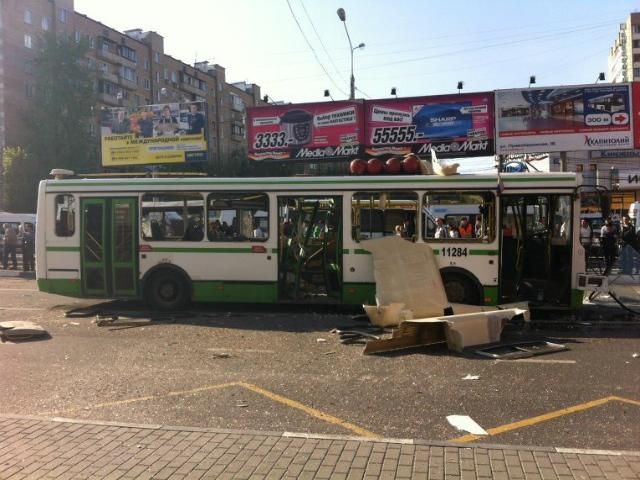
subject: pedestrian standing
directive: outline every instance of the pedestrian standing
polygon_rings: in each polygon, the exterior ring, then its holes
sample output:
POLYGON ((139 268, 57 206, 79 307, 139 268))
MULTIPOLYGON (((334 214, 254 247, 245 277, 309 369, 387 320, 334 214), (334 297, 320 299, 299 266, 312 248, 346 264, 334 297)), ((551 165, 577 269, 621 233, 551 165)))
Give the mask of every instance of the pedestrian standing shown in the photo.
POLYGON ((632 225, 629 217, 625 215, 622 219, 620 236, 621 244, 621 254, 620 254, 622 273, 629 275, 633 273, 633 265, 634 255, 637 245, 638 240, 636 234, 635 227, 632 225))
POLYGON ((13 265, 12 270, 17 269, 17 264, 16 251, 18 243, 17 233, 16 233, 15 229, 8 224, 3 224, 4 236, 4 241, 3 264, 3 268, 7 270, 9 257, 10 255, 13 265))
POLYGON ((26 222, 24 229, 22 241, 23 271, 35 271, 34 253, 35 255, 35 234, 33 230, 33 226, 26 222))
POLYGON ((616 255, 616 231, 610 218, 607 218, 601 230, 600 240, 603 254, 605 261, 606 269, 609 270, 615 261, 616 255))
POLYGON ((580 232, 580 242, 584 249, 585 253, 585 268, 586 268, 592 245, 593 239, 593 232, 591 227, 589 223, 586 219, 582 219, 581 223, 580 232))

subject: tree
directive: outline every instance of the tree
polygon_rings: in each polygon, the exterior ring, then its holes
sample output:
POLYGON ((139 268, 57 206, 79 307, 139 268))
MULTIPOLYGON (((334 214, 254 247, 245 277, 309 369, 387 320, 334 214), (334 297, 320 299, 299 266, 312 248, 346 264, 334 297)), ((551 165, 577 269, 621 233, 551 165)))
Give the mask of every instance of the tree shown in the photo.
POLYGON ((94 90, 94 78, 85 56, 88 50, 88 45, 86 41, 77 42, 70 36, 47 33, 43 38, 43 48, 34 61, 34 81, 35 91, 32 107, 26 117, 30 132, 27 144, 29 155, 39 167, 42 177, 52 168, 67 168, 75 170, 95 166, 96 139, 91 136, 90 130, 96 98, 94 90))
POLYGON ((35 164, 24 149, 20 147, 6 147, 2 153, 2 164, 3 178, 2 201, 3 208, 10 212, 31 213, 36 211, 37 193, 37 179, 39 174, 35 164))
POLYGON ((96 140, 91 135, 90 128, 96 99, 93 86, 93 77, 84 54, 89 50, 86 42, 76 42, 70 37, 47 34, 42 38, 42 49, 34 60, 34 95, 32 104, 24 114, 25 134, 24 146, 8 148, 3 152, 3 193, 4 207, 12 211, 34 212, 36 208, 37 186, 39 180, 44 179, 52 168, 64 168, 79 170, 95 167, 97 146, 96 140))

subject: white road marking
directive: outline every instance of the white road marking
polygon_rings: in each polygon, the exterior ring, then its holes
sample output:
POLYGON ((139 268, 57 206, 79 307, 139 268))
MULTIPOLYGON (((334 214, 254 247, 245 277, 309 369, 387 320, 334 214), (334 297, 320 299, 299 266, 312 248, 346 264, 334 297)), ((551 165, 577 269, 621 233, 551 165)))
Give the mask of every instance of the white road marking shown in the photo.
POLYGON ((557 364, 575 364, 577 360, 570 360, 548 359, 523 358, 525 359, 505 360, 498 359, 494 361, 497 363, 535 363, 540 364, 538 363, 557 364))

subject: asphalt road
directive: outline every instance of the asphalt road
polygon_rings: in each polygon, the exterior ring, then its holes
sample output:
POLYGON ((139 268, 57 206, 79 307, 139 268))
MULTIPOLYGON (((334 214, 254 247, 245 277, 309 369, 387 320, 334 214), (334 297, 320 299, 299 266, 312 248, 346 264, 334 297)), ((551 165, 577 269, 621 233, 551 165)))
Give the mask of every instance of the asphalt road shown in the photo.
POLYGON ((492 434, 478 441, 502 444, 629 450, 640 449, 640 359, 631 356, 640 352, 640 328, 631 326, 607 329, 581 328, 536 331, 506 330, 505 339, 545 338, 568 344, 570 350, 519 362, 484 360, 470 353, 458 355, 439 347, 381 356, 363 356, 361 345, 340 345, 330 329, 352 323, 350 312, 263 307, 205 307, 172 323, 160 322, 127 328, 98 326, 90 318, 66 318, 63 311, 87 302, 39 293, 33 280, 0 277, 0 321, 27 319, 38 323, 48 330, 52 338, 40 341, 0 345, 0 413, 154 424, 439 440, 452 440, 464 436, 447 423, 446 415, 468 415, 492 434), (479 380, 462 380, 467 374, 478 375, 479 380))

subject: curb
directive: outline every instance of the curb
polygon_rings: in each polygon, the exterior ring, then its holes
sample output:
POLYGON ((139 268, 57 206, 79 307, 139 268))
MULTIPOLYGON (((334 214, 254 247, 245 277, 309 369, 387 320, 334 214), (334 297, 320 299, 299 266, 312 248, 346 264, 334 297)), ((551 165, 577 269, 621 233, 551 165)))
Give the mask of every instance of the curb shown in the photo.
POLYGON ((433 441, 418 439, 384 438, 375 438, 325 434, 316 434, 296 432, 283 432, 252 430, 244 430, 181 426, 169 426, 158 424, 140 424, 94 420, 72 419, 60 417, 44 417, 28 415, 0 414, 0 418, 9 419, 41 421, 99 426, 107 426, 153 430, 202 432, 222 434, 273 436, 287 438, 299 438, 311 440, 331 440, 354 441, 372 443, 382 443, 464 449, 479 448, 490 450, 506 450, 570 454, 618 456, 627 456, 640 457, 640 451, 626 450, 584 449, 576 448, 535 446, 521 445, 509 445, 471 442, 462 444, 450 441, 433 441))

